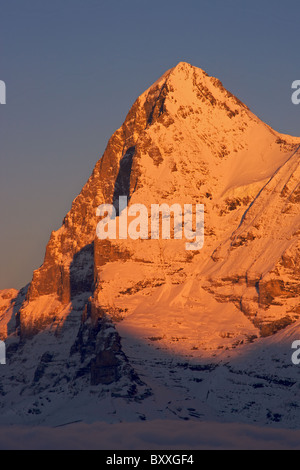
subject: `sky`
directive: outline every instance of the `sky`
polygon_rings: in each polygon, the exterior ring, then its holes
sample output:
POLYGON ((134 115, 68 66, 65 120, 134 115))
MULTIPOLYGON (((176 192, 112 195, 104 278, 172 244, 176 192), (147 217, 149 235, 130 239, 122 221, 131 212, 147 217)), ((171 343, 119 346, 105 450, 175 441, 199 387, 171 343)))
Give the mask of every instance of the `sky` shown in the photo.
POLYGON ((300 106, 292 105, 292 81, 300 80, 299 59, 299 24, 300 0, 183 0, 0 0, 0 79, 6 83, 6 104, 0 106, 0 289, 24 287, 31 280, 33 270, 42 265, 46 245, 52 231, 59 228, 74 199, 81 190, 103 152, 112 133, 121 126, 134 100, 167 70, 181 61, 189 62, 221 80, 224 86, 249 106, 256 115, 279 132, 300 136, 300 106))

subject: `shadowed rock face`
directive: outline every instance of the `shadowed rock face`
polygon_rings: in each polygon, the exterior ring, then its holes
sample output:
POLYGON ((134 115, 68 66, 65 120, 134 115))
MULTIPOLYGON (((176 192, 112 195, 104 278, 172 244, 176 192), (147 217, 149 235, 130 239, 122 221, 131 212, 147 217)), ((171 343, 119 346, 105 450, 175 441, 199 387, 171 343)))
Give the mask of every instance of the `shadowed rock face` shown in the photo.
POLYGON ((113 201, 112 202, 116 210, 117 217, 119 215, 119 196, 126 196, 128 200, 130 196, 131 178, 131 174, 133 162, 133 158, 135 153, 135 147, 132 147, 127 150, 125 154, 122 158, 120 162, 120 166, 118 174, 116 179, 113 197, 113 201))

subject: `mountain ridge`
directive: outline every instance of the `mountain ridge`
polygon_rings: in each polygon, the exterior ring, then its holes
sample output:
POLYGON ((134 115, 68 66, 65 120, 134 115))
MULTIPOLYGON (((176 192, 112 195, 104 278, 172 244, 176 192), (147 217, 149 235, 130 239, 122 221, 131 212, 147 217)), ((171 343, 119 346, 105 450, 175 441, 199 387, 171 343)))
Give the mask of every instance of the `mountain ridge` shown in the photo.
MULTIPOLYGON (((300 218, 299 213, 299 138, 278 133, 258 118, 237 98, 225 89, 219 80, 182 61, 161 77, 134 102, 122 126, 111 136, 104 153, 66 216, 60 229, 51 234, 42 266, 34 272, 31 283, 21 291, 0 291, 0 333, 7 346, 8 366, 0 377, 3 394, 2 406, 7 420, 51 420, 65 402, 70 414, 74 403, 78 403, 84 415, 84 403, 92 400, 101 419, 123 419, 123 407, 128 408, 127 419, 160 416, 159 403, 164 417, 181 414, 170 410, 162 392, 170 387, 183 387, 178 371, 186 370, 183 375, 191 386, 186 392, 192 402, 196 400, 202 414, 208 412, 209 418, 223 415, 215 399, 206 407, 206 397, 221 373, 230 396, 230 378, 245 350, 251 358, 253 343, 264 349, 273 334, 286 349, 287 339, 281 331, 297 334, 300 315, 298 270, 300 218), (96 237, 97 207, 102 204, 117 204, 119 196, 127 196, 129 206, 140 202, 149 209, 152 204, 205 204, 205 243, 203 249, 192 253, 185 250, 185 240, 100 240, 96 237), (164 370, 175 375, 163 385, 164 370), (109 402, 107 413, 101 407, 109 402), (20 396, 24 396, 20 405, 16 404, 20 396), (56 399, 48 402, 51 392, 56 399), (196 392, 201 398, 199 403, 195 398, 196 392)), ((266 362, 260 375, 268 383, 270 362, 266 362)), ((247 411, 243 415, 269 421, 255 409, 254 415, 247 411)), ((282 367, 277 373, 288 380, 285 374, 286 358, 282 358, 282 367)), ((248 363, 244 372, 246 383, 252 380, 248 363)), ((183 397, 176 392, 173 400, 182 406, 183 397)), ((272 384, 274 403, 281 395, 272 384)), ((230 407, 224 395, 222 402, 226 409, 230 407)), ((292 378, 297 373, 287 368, 292 378)))

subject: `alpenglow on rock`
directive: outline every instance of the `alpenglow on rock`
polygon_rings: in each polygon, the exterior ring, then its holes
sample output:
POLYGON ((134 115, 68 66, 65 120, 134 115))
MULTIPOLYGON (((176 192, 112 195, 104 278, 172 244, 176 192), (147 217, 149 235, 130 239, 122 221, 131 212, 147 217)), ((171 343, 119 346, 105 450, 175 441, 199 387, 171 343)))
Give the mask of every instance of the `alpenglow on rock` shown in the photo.
MULTIPOLYGON (((170 388, 181 380, 196 383, 199 391, 188 392, 188 397, 198 396, 202 408, 208 394, 207 373, 213 378, 220 363, 211 367, 211 362, 218 361, 267 341, 269 336, 285 338, 282 332, 295 331, 300 312, 299 270, 300 196, 299 184, 300 138, 280 134, 257 118, 242 102, 224 88, 219 80, 209 76, 202 70, 183 62, 167 72, 135 101, 121 127, 114 133, 88 181, 74 201, 59 230, 51 234, 43 265, 34 272, 31 284, 19 292, 5 290, 1 294, 1 339, 6 340, 8 366, 0 371, 3 394, 3 410, 11 410, 11 393, 25 397, 13 411, 13 419, 52 419, 64 403, 67 418, 73 416, 75 403, 79 410, 86 410, 85 404, 92 396, 100 419, 121 420, 125 401, 128 406, 128 416, 169 416, 171 405, 165 402, 160 409, 156 401, 157 388, 153 383, 152 369, 168 368, 174 359, 190 376, 171 379, 170 388), (95 211, 101 204, 113 204, 119 217, 119 196, 127 196, 129 206, 140 203, 150 209, 151 204, 205 204, 205 244, 201 251, 190 252, 185 249, 185 240, 99 240, 95 234, 99 219, 95 211), (195 361, 198 365, 184 366, 187 361, 195 361), (165 358, 158 361, 155 357, 162 354, 165 358)), ((166 386, 155 377, 162 389, 166 386)))

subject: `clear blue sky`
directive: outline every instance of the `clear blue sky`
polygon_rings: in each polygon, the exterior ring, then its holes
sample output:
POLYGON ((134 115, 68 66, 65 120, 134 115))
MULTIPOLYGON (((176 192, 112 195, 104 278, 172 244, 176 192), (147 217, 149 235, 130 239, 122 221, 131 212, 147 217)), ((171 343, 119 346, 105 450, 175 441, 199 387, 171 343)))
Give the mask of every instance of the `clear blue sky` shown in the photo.
POLYGON ((263 120, 279 131, 300 136, 300 107, 291 104, 291 82, 300 78, 299 61, 300 29, 300 0, 151 0, 0 0, 0 80, 5 80, 7 87, 7 105, 0 105, 0 288, 21 287, 31 280, 32 271, 42 263, 46 244, 52 230, 56 230, 105 149, 109 137, 122 123, 133 101, 164 72, 182 60, 205 69, 208 74, 218 77, 226 87, 243 101, 263 120))

